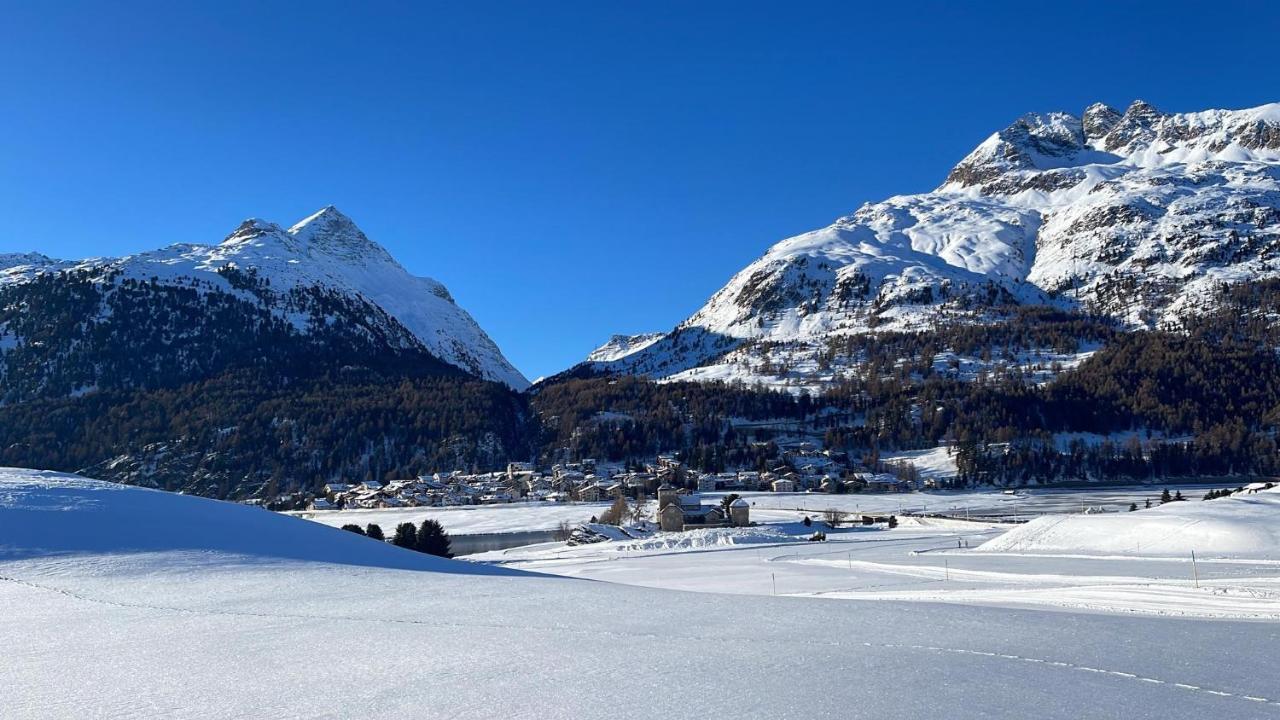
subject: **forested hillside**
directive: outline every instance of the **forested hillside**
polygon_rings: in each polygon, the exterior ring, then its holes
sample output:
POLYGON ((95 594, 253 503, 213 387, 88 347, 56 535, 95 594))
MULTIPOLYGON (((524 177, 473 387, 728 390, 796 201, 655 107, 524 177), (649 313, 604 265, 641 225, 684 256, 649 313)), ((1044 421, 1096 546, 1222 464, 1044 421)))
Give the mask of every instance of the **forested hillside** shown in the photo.
POLYGON ((447 377, 395 377, 355 368, 331 375, 287 380, 272 372, 243 370, 172 388, 132 391, 102 391, 81 397, 37 401, 0 407, 0 464, 80 471, 93 477, 218 497, 247 497, 318 488, 335 479, 381 479, 439 468, 490 468, 533 455, 523 398, 498 383, 447 377))

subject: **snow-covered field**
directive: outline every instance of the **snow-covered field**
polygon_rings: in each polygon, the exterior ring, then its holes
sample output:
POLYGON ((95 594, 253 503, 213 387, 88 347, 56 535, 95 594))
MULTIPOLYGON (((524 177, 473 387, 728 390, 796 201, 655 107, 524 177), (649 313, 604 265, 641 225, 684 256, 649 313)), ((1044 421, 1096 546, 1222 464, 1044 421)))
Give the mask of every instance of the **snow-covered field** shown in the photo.
POLYGON ((1206 501, 1173 502, 1136 513, 1091 515, 1064 515, 1040 517, 984 545, 980 550, 985 552, 1146 556, 1185 558, 1197 550, 1202 557, 1221 557, 1231 559, 1266 560, 1280 564, 1280 487, 1206 501))
MULTIPOLYGON (((830 496, 761 494, 749 496, 758 528, 662 534, 648 540, 570 547, 555 543, 481 554, 470 559, 506 566, 637 585, 719 593, 772 594, 850 599, 886 599, 1216 618, 1280 620, 1280 492, 1280 488, 1210 501, 1175 502, 1139 511, 1042 515, 1023 525, 1007 526, 951 519, 903 517, 897 530, 862 527, 825 528, 825 508, 854 512, 894 512, 893 502, 927 502, 915 496, 830 496), (827 542, 806 542, 815 529, 827 530, 827 542), (806 516, 818 521, 810 528, 798 522, 806 516)), ((1060 498, 1080 495, 1065 491, 1020 497, 999 495, 1003 502, 1059 508, 1060 498)), ((989 492, 947 494, 953 506, 985 508, 992 500, 989 492)))
MULTIPOLYGON (((945 603, 816 600, 869 591, 891 579, 904 589, 963 583, 1014 583, 1006 578, 926 577, 939 566, 934 554, 959 542, 993 536, 999 531, 946 520, 906 521, 896 530, 849 530, 819 544, 783 537, 773 544, 761 532, 795 536, 796 522, 744 531, 745 544, 678 543, 610 551, 607 546, 526 548, 508 553, 509 566, 435 559, 313 523, 248 507, 31 471, 3 470, 0 477, 0 633, 5 642, 0 671, 4 718, 94 717, 261 718, 329 717, 438 718, 770 717, 1125 718, 1280 717, 1280 680, 1270 670, 1280 629, 1277 623, 1037 610, 945 603), (591 582, 515 570, 522 567, 620 582, 591 582)), ((964 562, 1001 563, 1002 573, 1074 575, 1082 560, 996 556, 955 550, 944 572, 994 572, 995 565, 968 567, 964 562)))

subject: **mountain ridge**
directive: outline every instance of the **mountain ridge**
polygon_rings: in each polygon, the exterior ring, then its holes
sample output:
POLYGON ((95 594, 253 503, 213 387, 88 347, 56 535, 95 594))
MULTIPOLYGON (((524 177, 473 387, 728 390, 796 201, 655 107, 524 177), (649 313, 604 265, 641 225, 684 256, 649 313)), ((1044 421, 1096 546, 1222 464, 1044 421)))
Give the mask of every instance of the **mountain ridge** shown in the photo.
MULTIPOLYGON (((473 376, 506 384, 514 390, 524 390, 529 383, 466 311, 457 305, 444 285, 433 279, 411 275, 384 248, 368 238, 351 220, 331 204, 288 228, 260 219, 247 219, 217 245, 179 244, 116 258, 94 258, 78 261, 56 260, 37 253, 0 255, 0 288, 16 288, 40 278, 60 274, 86 278, 103 292, 95 308, 88 308, 80 323, 110 322, 109 293, 122 282, 194 289, 199 293, 219 292, 267 312, 303 336, 314 335, 335 322, 331 312, 297 294, 318 293, 345 298, 369 331, 397 350, 419 349, 473 376)), ((10 349, 25 342, 0 322, 0 338, 8 337, 10 349)), ((195 305, 185 312, 201 312, 195 305)), ((0 342, 0 360, 6 344, 0 342)))
POLYGON ((761 343, 791 345, 791 366, 813 365, 834 338, 889 330, 916 331, 952 324, 998 322, 1010 307, 1040 305, 1112 317, 1128 328, 1177 327, 1185 316, 1199 312, 1220 285, 1280 276, 1280 173, 1280 102, 1243 110, 1165 113, 1138 99, 1123 112, 1095 103, 1079 115, 1030 112, 987 138, 957 164, 935 190, 868 203, 826 227, 780 241, 735 276, 666 337, 630 354, 605 360, 590 358, 573 371, 641 374, 660 379, 762 380, 775 375, 751 369, 762 361, 761 343))

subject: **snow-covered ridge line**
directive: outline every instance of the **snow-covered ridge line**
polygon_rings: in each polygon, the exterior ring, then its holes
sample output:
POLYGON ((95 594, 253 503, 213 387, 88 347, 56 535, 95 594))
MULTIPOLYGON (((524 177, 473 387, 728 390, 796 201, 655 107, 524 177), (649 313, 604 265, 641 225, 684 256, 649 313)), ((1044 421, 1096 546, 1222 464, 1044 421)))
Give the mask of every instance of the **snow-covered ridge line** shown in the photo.
POLYGON ((76 262, 54 260, 35 253, 0 255, 0 285, 27 282, 44 273, 78 269, 99 276, 178 284, 194 279, 247 297, 218 272, 229 266, 254 273, 278 293, 297 288, 323 288, 358 297, 378 307, 407 330, 429 352, 444 361, 478 377, 501 382, 519 391, 529 386, 527 379, 505 358, 497 346, 438 280, 411 275, 381 246, 368 238, 352 221, 331 205, 285 229, 274 223, 256 219, 246 220, 218 245, 182 244, 119 258, 90 259, 76 262))

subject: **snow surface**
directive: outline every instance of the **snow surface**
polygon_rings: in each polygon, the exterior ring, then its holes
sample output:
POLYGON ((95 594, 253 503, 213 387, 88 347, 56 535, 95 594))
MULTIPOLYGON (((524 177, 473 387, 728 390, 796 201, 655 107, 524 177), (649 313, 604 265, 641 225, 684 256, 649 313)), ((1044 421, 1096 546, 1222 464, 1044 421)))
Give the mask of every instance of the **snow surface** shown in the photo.
MULTIPOLYGON (((144 718, 414 717, 617 718, 620 698, 639 698, 630 714, 668 718, 747 717, 1149 718, 1276 717, 1280 710, 1280 682, 1267 671, 1277 638, 1272 624, 1036 611, 933 603, 840 602, 739 592, 777 572, 780 595, 799 593, 794 577, 851 579, 848 569, 809 563, 797 550, 840 551, 858 544, 786 543, 787 558, 764 558, 768 545, 659 554, 637 561, 594 562, 594 567, 700 583, 698 594, 512 572, 506 568, 428 558, 323 526, 247 507, 33 471, 0 470, 0 629, 6 661, 0 663, 5 718, 88 717, 144 718)), ((865 548, 939 540, 924 529, 850 533, 865 548)))
POLYGON ((1280 562, 1280 488, 1249 493, 1239 493, 1210 501, 1194 498, 1121 514, 1043 516, 984 544, 978 552, 1016 552, 1020 553, 1164 556, 1186 557, 1194 551, 1202 558, 1263 559, 1280 562))
POLYGON ((900 452, 884 455, 881 459, 886 462, 906 462, 914 466, 919 473, 920 479, 941 480, 954 479, 958 474, 955 455, 951 449, 945 446, 940 446, 931 449, 900 452))

